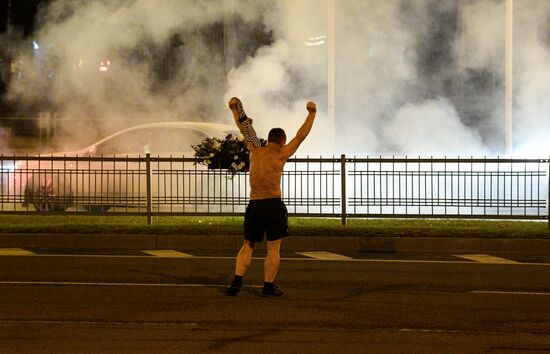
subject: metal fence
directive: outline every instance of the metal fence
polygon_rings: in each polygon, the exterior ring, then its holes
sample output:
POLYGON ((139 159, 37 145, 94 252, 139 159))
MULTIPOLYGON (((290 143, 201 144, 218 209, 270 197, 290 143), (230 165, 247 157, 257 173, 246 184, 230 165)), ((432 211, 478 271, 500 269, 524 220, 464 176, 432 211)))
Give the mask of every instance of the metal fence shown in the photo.
POLYGON ((350 169, 348 177, 351 181, 348 200, 350 215, 374 217, 425 217, 472 218, 548 219, 548 160, 536 159, 517 159, 431 158, 427 159, 417 158, 376 158, 374 159, 349 159, 350 169))
MULTIPOLYGON (((347 158, 343 155, 339 158, 300 158, 290 159, 284 169, 281 183, 283 199, 290 213, 297 216, 314 216, 339 217, 345 225, 347 217, 398 218, 496 218, 545 220, 549 218, 548 197, 550 181, 548 175, 550 159, 400 158, 347 158)), ((134 215, 146 216, 150 222, 155 215, 241 215, 245 211, 249 193, 248 173, 231 176, 225 170, 209 169, 193 158, 177 157, 154 157, 147 155, 134 157, 0 156, 1 213, 16 214, 20 213, 134 215)))

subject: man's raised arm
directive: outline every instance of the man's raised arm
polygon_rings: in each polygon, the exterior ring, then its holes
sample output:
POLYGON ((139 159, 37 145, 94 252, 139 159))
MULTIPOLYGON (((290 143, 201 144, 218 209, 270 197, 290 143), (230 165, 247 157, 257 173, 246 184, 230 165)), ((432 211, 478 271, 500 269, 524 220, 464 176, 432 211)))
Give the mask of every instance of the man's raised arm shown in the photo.
POLYGON ((253 147, 261 147, 262 145, 261 139, 258 138, 256 133, 252 125, 252 119, 248 118, 245 113, 241 101, 237 97, 233 97, 229 102, 229 107, 233 114, 235 122, 240 131, 243 135, 246 141, 253 145, 253 147))
POLYGON ((306 108, 309 113, 305 121, 298 131, 296 135, 285 147, 287 151, 287 155, 290 157, 296 152, 298 148, 308 135, 313 125, 316 115, 316 104, 313 102, 307 102, 306 108))

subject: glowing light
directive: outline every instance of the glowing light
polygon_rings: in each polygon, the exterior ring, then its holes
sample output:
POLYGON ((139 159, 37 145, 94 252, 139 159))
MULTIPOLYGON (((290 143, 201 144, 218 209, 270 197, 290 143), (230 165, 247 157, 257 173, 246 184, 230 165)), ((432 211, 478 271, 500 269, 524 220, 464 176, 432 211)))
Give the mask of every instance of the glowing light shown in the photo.
POLYGON ((326 38, 328 38, 324 35, 320 36, 310 37, 303 43, 307 46, 317 46, 322 45, 326 43, 326 38))
POLYGON ((107 72, 109 69, 111 65, 110 59, 105 61, 101 61, 99 65, 99 71, 103 72, 107 72))
POLYGON ((40 49, 40 47, 37 41, 34 41, 32 42, 34 50, 36 50, 40 49))

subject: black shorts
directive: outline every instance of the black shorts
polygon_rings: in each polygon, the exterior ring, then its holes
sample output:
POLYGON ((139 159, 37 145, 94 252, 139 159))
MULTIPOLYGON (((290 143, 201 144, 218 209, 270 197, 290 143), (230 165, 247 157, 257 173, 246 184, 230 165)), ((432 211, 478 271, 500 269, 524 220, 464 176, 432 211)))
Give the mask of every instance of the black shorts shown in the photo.
POLYGON ((250 200, 246 209, 244 227, 245 239, 252 242, 259 242, 263 241, 264 231, 268 241, 274 241, 282 238, 288 236, 288 214, 286 206, 280 198, 269 199, 250 200))

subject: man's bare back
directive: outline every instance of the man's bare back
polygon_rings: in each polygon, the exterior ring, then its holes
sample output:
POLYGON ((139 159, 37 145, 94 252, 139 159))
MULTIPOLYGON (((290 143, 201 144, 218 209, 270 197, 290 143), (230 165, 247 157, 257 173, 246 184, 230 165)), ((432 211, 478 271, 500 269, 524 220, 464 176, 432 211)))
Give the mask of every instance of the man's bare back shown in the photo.
POLYGON ((250 185, 251 189, 250 200, 276 198, 281 198, 281 193, 280 184, 282 172, 285 164, 289 157, 287 149, 270 143, 268 146, 250 149, 250 185))

